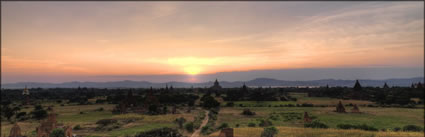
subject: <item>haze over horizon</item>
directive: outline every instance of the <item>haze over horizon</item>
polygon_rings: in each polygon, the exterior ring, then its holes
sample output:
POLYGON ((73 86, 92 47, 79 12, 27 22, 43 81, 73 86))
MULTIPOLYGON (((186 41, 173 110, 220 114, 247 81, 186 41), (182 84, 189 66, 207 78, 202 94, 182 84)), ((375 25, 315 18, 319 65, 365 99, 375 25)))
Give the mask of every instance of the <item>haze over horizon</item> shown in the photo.
POLYGON ((1 21, 1 83, 28 82, 108 81, 121 80, 142 80, 154 82, 180 81, 187 82, 203 82, 218 79, 225 81, 240 81, 263 77, 284 80, 351 79, 378 79, 424 77, 424 2, 266 2, 110 2, 22 2, 2 1, 1 21))

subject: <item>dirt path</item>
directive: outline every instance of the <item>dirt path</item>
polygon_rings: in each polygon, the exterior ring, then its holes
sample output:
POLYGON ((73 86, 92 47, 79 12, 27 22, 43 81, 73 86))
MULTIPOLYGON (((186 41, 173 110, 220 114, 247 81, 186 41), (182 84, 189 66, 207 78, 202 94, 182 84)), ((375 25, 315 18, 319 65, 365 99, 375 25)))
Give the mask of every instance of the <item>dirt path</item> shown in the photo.
POLYGON ((192 137, 199 137, 199 135, 201 131, 202 127, 203 127, 207 124, 209 119, 209 114, 208 116, 209 112, 210 111, 206 111, 206 116, 202 122, 200 126, 191 136, 192 137))

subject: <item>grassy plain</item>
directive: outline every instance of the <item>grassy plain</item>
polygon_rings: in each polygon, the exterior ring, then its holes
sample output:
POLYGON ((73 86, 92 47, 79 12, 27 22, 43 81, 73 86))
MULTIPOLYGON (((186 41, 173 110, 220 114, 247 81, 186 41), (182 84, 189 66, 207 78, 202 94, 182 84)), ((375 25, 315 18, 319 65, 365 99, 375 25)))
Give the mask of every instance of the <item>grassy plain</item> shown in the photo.
MULTIPOLYGON (((309 128, 287 127, 277 127, 278 131, 278 133, 276 137, 421 137, 425 136, 423 132, 376 132, 357 130, 350 130, 328 129, 313 129, 309 128)), ((260 137, 262 130, 263 132, 263 128, 235 128, 234 131, 234 136, 237 137, 260 137)), ((211 133, 210 137, 217 137, 219 133, 217 132, 216 132, 212 134, 211 133)))
MULTIPOLYGON (((264 128, 257 127, 261 119, 270 119, 274 125, 279 129, 278 137, 309 137, 313 136, 318 137, 332 137, 343 136, 368 137, 372 136, 377 137, 382 137, 386 136, 393 137, 424 136, 423 132, 391 132, 396 127, 402 127, 408 125, 417 125, 424 128, 424 109, 404 108, 396 108, 366 107, 360 106, 361 114, 347 113, 344 114, 333 112, 336 108, 331 106, 336 104, 340 100, 336 99, 327 98, 307 97, 303 95, 299 95, 297 101, 236 101, 234 107, 224 107, 225 101, 219 100, 223 105, 219 113, 215 125, 220 125, 223 123, 228 123, 230 127, 235 128, 235 137, 248 137, 253 136, 258 137, 264 128), (313 117, 329 126, 331 129, 317 129, 303 128, 303 121, 302 117, 304 112, 308 112, 313 117), (338 124, 366 124, 374 127, 380 130, 386 128, 386 132, 375 132, 355 130, 342 130, 336 129, 338 124), (330 107, 280 107, 290 104, 301 104, 308 103, 316 105, 327 105, 330 107), (241 115, 242 111, 248 108, 257 114, 253 116, 245 116, 241 115), (248 123, 255 123, 256 127, 248 127, 248 123), (240 107, 240 103, 248 107, 240 107)), ((198 108, 190 113, 186 113, 184 109, 180 109, 180 114, 154 115, 126 114, 118 115, 111 112, 115 105, 109 104, 98 104, 88 105, 66 104, 63 106, 54 102, 42 103, 45 108, 52 104, 56 113, 58 113, 57 119, 59 123, 72 126, 80 125, 82 129, 73 131, 75 134, 92 137, 109 136, 130 136, 140 132, 163 127, 177 128, 177 125, 173 122, 176 118, 183 117, 188 121, 192 121, 202 110, 198 108), (98 120, 108 118, 117 119, 118 121, 133 120, 132 122, 122 124, 119 128, 108 130, 98 131, 94 130, 97 125, 95 124, 98 120), (98 111, 99 108, 103 108, 103 111, 98 111)), ((27 120, 18 123, 22 130, 23 134, 30 137, 35 135, 35 128, 39 125, 39 121, 35 120, 27 120)), ((10 129, 13 125, 2 118, 1 126, 2 136, 8 136, 10 129)), ((371 104, 374 102, 354 100, 343 100, 344 105, 350 103, 362 105, 371 104)), ((20 110, 28 113, 34 109, 32 105, 20 110)), ((191 134, 181 129, 179 131, 188 137, 191 134)), ((350 112, 351 107, 346 107, 346 111, 350 112)))

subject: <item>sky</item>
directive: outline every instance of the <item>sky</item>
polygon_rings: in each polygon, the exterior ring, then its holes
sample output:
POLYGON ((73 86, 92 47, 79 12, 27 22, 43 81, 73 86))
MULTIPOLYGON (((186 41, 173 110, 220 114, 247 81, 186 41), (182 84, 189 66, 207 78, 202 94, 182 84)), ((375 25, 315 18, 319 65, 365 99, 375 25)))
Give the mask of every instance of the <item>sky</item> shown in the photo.
POLYGON ((305 80, 335 78, 340 79, 366 78, 370 79, 416 77, 424 77, 424 2, 347 2, 222 2, 218 1, 202 2, 187 1, 183 2, 103 2, 99 1, 85 2, 81 1, 65 2, 7 2, 1 1, 1 83, 24 82, 108 81, 115 80, 143 80, 159 82, 170 81, 182 81, 197 82, 210 81, 212 77, 232 81, 253 79, 259 77, 268 77, 285 80, 305 80), (332 71, 338 69, 338 74, 332 71), (304 74, 319 74, 315 76, 304 74))

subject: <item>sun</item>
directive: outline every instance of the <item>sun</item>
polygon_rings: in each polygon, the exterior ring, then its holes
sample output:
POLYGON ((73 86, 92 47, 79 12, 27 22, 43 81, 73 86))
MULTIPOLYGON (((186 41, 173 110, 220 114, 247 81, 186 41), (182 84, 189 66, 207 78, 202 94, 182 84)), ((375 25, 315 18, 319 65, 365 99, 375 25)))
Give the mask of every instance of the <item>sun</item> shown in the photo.
POLYGON ((187 74, 192 75, 196 75, 200 73, 201 72, 201 68, 197 66, 187 66, 189 67, 184 67, 184 70, 187 74))

